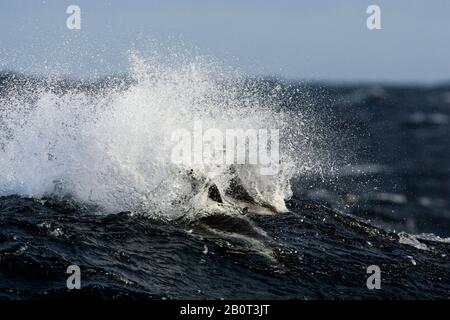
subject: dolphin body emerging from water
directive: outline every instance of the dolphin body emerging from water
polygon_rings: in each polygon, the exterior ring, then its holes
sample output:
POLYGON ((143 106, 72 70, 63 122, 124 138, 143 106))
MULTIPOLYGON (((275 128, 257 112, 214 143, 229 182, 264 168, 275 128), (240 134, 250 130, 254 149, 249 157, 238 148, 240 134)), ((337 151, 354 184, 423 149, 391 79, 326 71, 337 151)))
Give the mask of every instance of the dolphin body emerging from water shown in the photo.
POLYGON ((270 204, 269 202, 257 199, 250 194, 244 185, 233 167, 230 167, 230 171, 233 175, 228 187, 225 191, 221 191, 215 183, 211 181, 203 181, 199 183, 199 179, 196 178, 193 170, 188 171, 188 175, 192 178, 191 183, 194 190, 199 194, 206 194, 208 200, 218 204, 229 204, 241 208, 243 213, 272 214, 288 211, 283 203, 282 207, 270 204))
POLYGON ((219 190, 215 184, 208 185, 208 198, 213 201, 220 203, 224 203, 226 201, 231 202, 239 207, 241 207, 244 213, 249 212, 253 213, 266 214, 274 214, 280 211, 272 205, 266 202, 256 201, 243 186, 238 177, 234 177, 229 186, 225 191, 224 197, 221 194, 219 190), (222 199, 225 198, 226 196, 226 200, 222 199))

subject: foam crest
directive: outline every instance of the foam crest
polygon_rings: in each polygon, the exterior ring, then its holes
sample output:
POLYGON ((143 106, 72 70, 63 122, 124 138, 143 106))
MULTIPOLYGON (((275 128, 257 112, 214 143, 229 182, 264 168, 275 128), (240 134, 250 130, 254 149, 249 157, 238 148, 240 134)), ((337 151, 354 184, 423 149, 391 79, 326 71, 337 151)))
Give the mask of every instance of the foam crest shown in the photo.
POLYGON ((26 97, 11 89, 1 97, 0 196, 15 194, 22 196, 39 198, 48 196, 57 197, 69 196, 80 202, 98 206, 102 212, 136 211, 156 215, 169 219, 183 215, 220 210, 220 206, 212 207, 206 198, 203 186, 214 184, 222 193, 229 187, 234 175, 238 175, 242 184, 257 202, 268 203, 277 208, 284 207, 283 199, 291 197, 289 180, 313 161, 307 152, 300 152, 296 147, 304 136, 303 127, 299 126, 301 114, 281 110, 277 88, 266 88, 205 58, 180 59, 175 63, 162 63, 155 58, 145 59, 135 52, 130 54, 130 81, 125 85, 115 85, 102 88, 67 88, 55 91, 52 81, 29 83, 26 97), (196 121, 201 121, 205 127, 223 130, 236 128, 249 129, 280 129, 280 171, 274 175, 262 176, 254 165, 237 165, 232 174, 228 165, 194 165, 190 168, 171 162, 172 133, 182 127, 191 131, 196 121))

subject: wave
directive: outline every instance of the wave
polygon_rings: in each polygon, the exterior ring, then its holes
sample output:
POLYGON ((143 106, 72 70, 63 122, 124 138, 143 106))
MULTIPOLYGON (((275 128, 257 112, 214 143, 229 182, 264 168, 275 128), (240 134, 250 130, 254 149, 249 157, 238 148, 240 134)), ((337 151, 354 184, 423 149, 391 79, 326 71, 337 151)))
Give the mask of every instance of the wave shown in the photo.
POLYGON ((0 174, 0 196, 15 195, 34 198, 51 197, 71 197, 77 201, 98 207, 98 211, 110 213, 123 211, 144 212, 166 219, 215 211, 240 212, 242 202, 228 192, 236 179, 257 206, 281 211, 285 210, 284 201, 291 196, 290 179, 304 171, 320 167, 318 158, 308 139, 313 126, 299 110, 285 110, 281 104, 283 89, 280 85, 263 85, 204 57, 180 58, 169 63, 160 61, 155 57, 145 58, 137 52, 130 52, 130 79, 97 88, 66 85, 63 91, 55 89, 57 81, 49 79, 42 82, 32 81, 21 84, 22 91, 14 84, 2 94, 0 104, 1 133, 0 174), (224 131, 231 128, 254 129, 275 129, 280 131, 280 156, 278 173, 265 176, 259 172, 260 165, 241 164, 233 166, 222 164, 211 165, 174 163, 170 158, 174 143, 171 139, 173 132, 180 129, 192 130, 196 122, 201 122, 205 130, 212 128, 224 131), (212 185, 224 201, 211 201, 210 192, 212 185))
POLYGON ((432 233, 410 234, 403 232, 398 233, 400 243, 410 245, 416 248, 422 250, 430 250, 425 242, 436 243, 450 244, 450 238, 441 237, 432 233))

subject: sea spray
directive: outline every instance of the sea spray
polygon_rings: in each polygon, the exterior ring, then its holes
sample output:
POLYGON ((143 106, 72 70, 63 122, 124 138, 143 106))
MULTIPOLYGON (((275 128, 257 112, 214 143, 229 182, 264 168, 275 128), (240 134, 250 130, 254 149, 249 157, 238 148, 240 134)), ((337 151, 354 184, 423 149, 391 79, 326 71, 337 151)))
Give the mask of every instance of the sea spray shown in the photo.
POLYGON ((289 180, 295 175, 318 165, 317 158, 311 148, 305 148, 311 123, 305 123, 300 110, 285 110, 280 106, 279 86, 266 88, 205 58, 181 58, 175 63, 163 63, 152 57, 146 59, 134 51, 130 55, 130 78, 129 82, 99 88, 67 85, 63 90, 56 90, 53 81, 32 81, 25 97, 12 88, 1 96, 1 114, 0 195, 17 195, 36 198, 69 196, 80 202, 97 206, 104 212, 132 211, 157 215, 170 219, 189 213, 205 213, 220 207, 209 208, 203 197, 198 195, 200 189, 193 187, 192 179, 209 185, 214 184, 222 193, 228 188, 233 178, 228 164, 206 166, 194 164, 190 167, 171 161, 171 152, 174 144, 171 138, 173 132, 182 128, 191 130, 198 120, 208 129, 226 130, 239 128, 256 130, 274 128, 280 132, 280 169, 274 175, 261 175, 257 165, 241 164, 234 168, 234 173, 254 199, 278 207, 284 207, 284 200, 291 196, 289 180))

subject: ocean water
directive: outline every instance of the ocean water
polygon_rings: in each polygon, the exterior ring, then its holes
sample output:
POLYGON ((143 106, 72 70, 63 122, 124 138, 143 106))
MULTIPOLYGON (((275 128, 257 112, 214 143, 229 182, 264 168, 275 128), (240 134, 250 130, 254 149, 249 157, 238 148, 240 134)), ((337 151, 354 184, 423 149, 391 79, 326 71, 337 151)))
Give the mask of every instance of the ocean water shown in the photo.
POLYGON ((166 63, 132 53, 129 75, 88 82, 49 77, 32 77, 8 73, 0 77, 0 297, 4 299, 34 299, 82 297, 112 299, 361 299, 450 298, 450 144, 450 86, 428 87, 367 85, 353 86, 317 85, 272 79, 252 79, 203 58, 166 63), (279 129, 280 135, 280 167, 275 175, 262 175, 256 165, 180 165, 171 161, 171 133, 180 128, 191 130, 199 120, 205 128, 279 129), (68 291, 66 268, 78 264, 82 275, 82 289, 68 291), (372 265, 380 266, 382 277, 380 290, 369 290, 366 285, 367 268, 372 265), (257 210, 242 209, 240 191, 228 192, 237 180, 257 210), (213 200, 210 193, 212 184, 222 201, 213 200))

